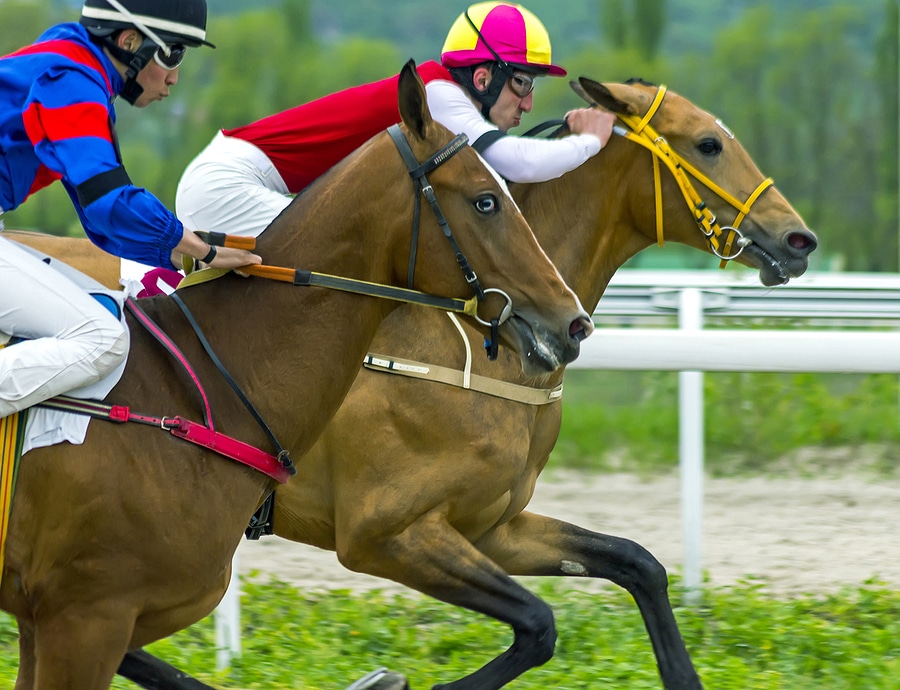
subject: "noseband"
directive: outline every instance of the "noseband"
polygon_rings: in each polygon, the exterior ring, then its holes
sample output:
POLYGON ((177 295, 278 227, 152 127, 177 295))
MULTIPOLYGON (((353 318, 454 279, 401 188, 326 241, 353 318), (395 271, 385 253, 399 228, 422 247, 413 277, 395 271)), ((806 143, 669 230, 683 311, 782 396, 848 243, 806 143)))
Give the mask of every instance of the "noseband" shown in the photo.
POLYGON ((617 116, 630 128, 614 127, 616 133, 648 149, 653 155, 654 180, 657 215, 657 241, 661 247, 664 243, 663 235, 662 198, 659 165, 660 160, 669 168, 709 245, 711 251, 721 259, 720 267, 724 267, 728 261, 737 258, 752 241, 740 232, 739 225, 750 211, 752 206, 767 189, 773 186, 772 178, 764 179, 749 196, 746 202, 742 202, 724 190, 674 151, 663 136, 659 134, 650 126, 650 122, 658 110, 666 92, 666 86, 660 86, 652 103, 643 117, 618 113, 617 116), (738 211, 733 226, 720 226, 715 216, 697 192, 686 173, 691 175, 738 211))

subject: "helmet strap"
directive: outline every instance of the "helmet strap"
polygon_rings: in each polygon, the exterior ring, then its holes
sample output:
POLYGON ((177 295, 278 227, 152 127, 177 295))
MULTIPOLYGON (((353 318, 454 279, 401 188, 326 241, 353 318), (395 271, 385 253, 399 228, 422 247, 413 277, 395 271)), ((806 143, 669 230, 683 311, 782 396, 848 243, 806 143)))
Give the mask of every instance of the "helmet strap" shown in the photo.
POLYGON ((491 46, 469 15, 468 9, 463 13, 466 19, 481 41, 496 60, 491 66, 491 81, 486 90, 482 92, 475 88, 473 77, 474 67, 467 81, 464 85, 481 105, 481 111, 483 116, 490 121, 490 110, 496 103, 508 78, 514 76, 514 70, 491 46))
POLYGON ((108 37, 103 37, 98 40, 110 53, 113 57, 126 66, 125 83, 120 96, 133 106, 143 92, 143 87, 137 82, 136 78, 152 58, 159 46, 151 39, 145 37, 137 51, 131 52, 120 47, 108 37))
MULTIPOLYGON (((162 49, 167 57, 169 54, 169 49, 165 42, 152 30, 142 22, 124 6, 117 0, 106 0, 106 2, 117 10, 138 30, 145 36, 162 49)), ((142 44, 141 48, 145 47, 142 44)))
POLYGON ((490 110, 496 103, 506 83, 506 72, 500 64, 491 62, 491 80, 486 90, 479 90, 474 83, 474 73, 477 68, 489 63, 482 63, 479 65, 451 68, 449 70, 455 81, 464 87, 481 106, 480 110, 484 118, 490 121, 490 110))

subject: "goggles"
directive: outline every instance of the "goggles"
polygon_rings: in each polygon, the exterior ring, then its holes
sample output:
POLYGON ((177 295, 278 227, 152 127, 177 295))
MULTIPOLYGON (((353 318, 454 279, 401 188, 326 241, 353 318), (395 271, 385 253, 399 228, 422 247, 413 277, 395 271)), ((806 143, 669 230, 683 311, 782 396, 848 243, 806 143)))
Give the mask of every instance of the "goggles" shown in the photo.
POLYGON ((170 71, 176 69, 183 62, 187 48, 183 45, 179 44, 170 44, 166 46, 168 55, 161 46, 153 53, 153 58, 156 63, 164 69, 170 71))
POLYGON ((513 73, 508 79, 508 84, 511 90, 518 98, 522 99, 531 94, 534 89, 535 83, 535 79, 530 75, 519 73, 513 73))

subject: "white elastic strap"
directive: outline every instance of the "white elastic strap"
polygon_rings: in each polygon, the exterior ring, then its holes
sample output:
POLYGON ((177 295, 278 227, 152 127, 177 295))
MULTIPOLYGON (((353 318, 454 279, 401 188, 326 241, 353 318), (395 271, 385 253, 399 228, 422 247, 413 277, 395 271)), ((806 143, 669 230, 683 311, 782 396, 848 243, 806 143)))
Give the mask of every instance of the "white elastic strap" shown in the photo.
POLYGON ((458 319, 454 313, 450 312, 446 312, 449 317, 459 332, 465 345, 466 353, 466 361, 463 373, 463 388, 467 389, 471 388, 471 372, 472 356, 470 343, 458 319))
MULTIPOLYGON (((147 27, 146 23, 140 18, 129 11, 116 0, 104 0, 118 11, 105 10, 96 8, 84 7, 81 15, 90 18, 115 21, 120 20, 124 17, 127 21, 133 24, 146 35, 163 50, 166 56, 171 55, 168 46, 160 37, 147 27)), ((159 29, 194 37, 201 41, 205 40, 205 31, 196 27, 178 22, 170 22, 150 17, 143 18, 154 21, 159 29)))
POLYGON ((168 58, 170 55, 170 50, 165 42, 143 23, 117 0, 104 0, 109 4, 121 12, 125 17, 159 46, 168 58))

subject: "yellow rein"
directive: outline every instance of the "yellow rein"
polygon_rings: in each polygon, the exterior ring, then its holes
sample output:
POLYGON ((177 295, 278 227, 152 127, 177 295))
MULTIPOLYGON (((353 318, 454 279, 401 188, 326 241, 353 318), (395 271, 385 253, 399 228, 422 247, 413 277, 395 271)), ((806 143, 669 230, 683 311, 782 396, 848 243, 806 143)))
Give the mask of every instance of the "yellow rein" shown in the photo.
POLYGON ((727 262, 738 257, 750 240, 743 237, 738 228, 762 193, 774 184, 772 178, 764 179, 744 203, 724 190, 671 149, 665 138, 657 133, 649 124, 660 106, 666 92, 666 86, 660 86, 650 107, 644 116, 616 114, 631 129, 618 132, 624 137, 646 148, 653 154, 654 188, 656 211, 656 229, 658 246, 664 246, 662 194, 659 163, 660 159, 670 170, 709 245, 712 252, 721 259, 720 268, 724 268, 727 262), (715 217, 694 187, 687 173, 693 176, 739 212, 732 226, 721 227, 715 217))

